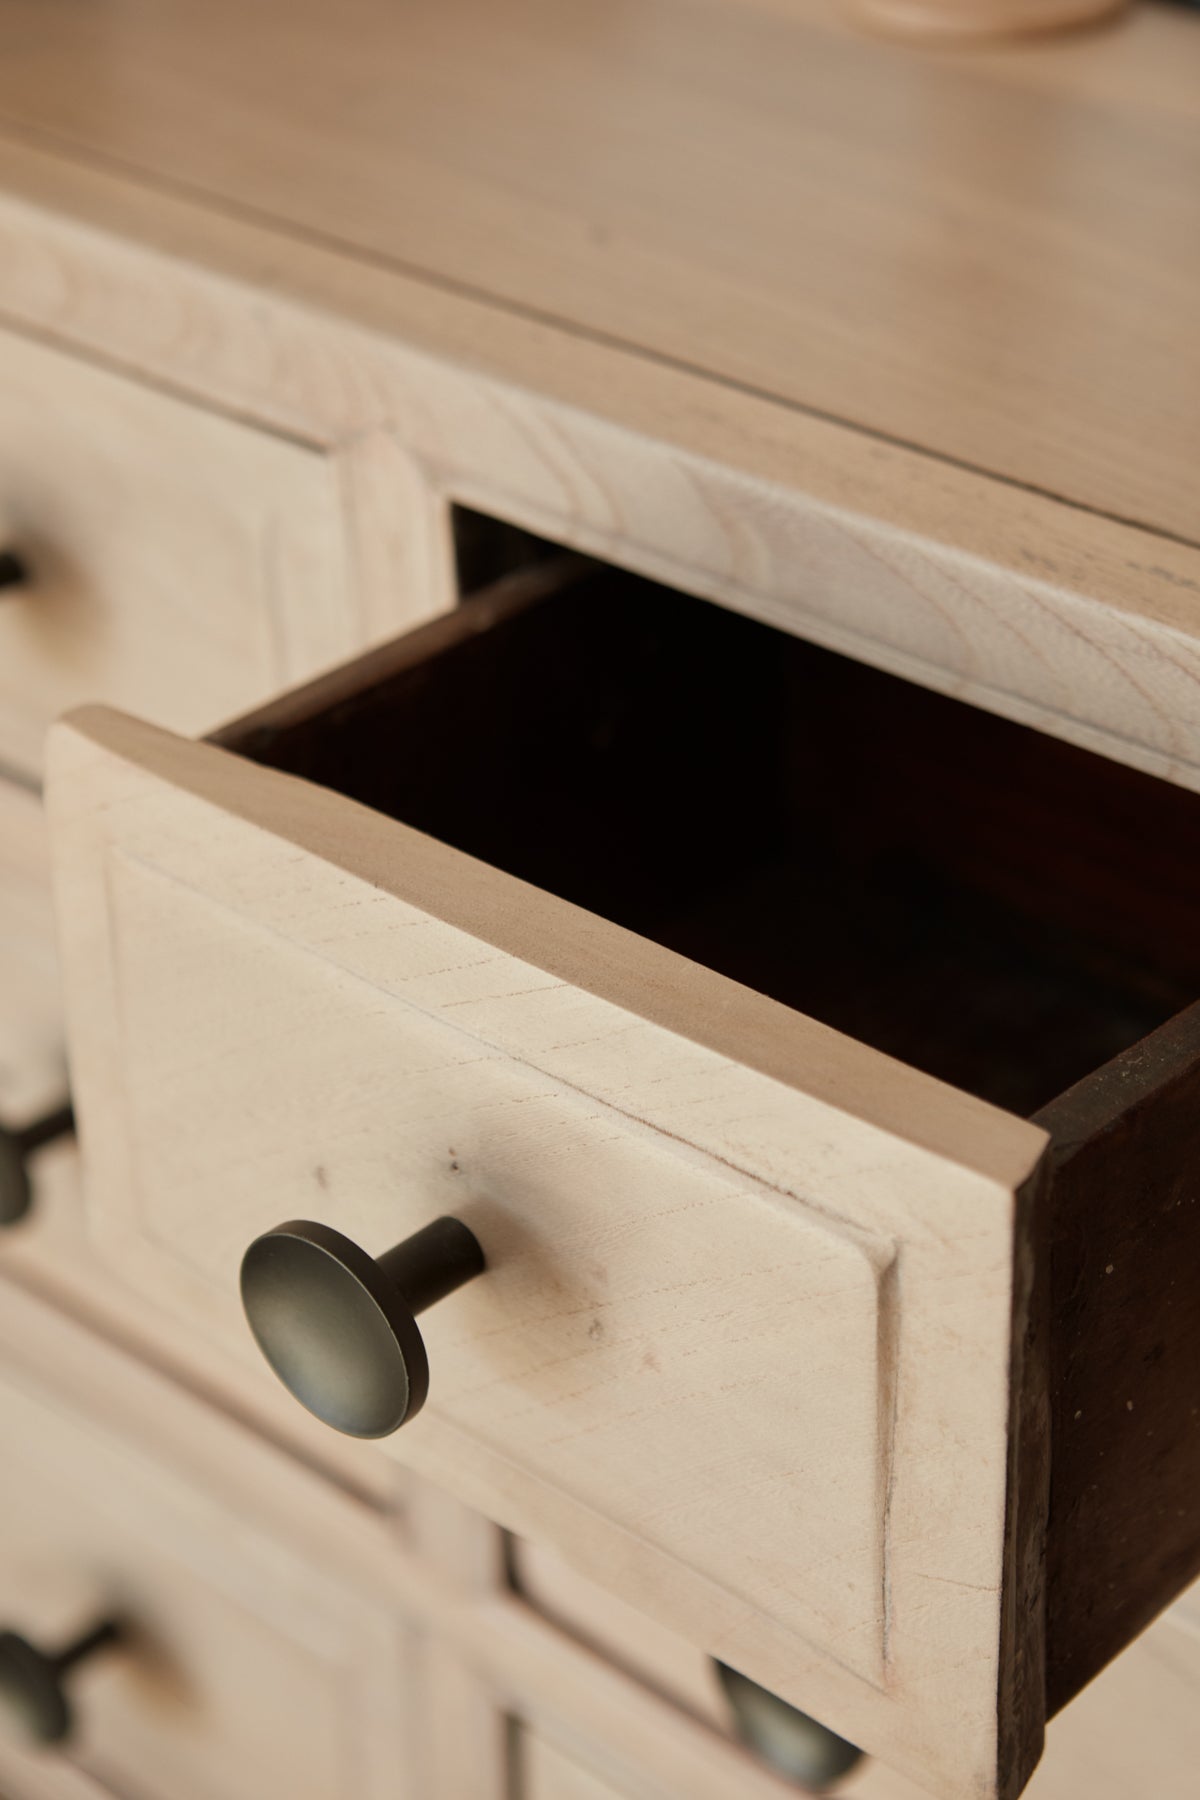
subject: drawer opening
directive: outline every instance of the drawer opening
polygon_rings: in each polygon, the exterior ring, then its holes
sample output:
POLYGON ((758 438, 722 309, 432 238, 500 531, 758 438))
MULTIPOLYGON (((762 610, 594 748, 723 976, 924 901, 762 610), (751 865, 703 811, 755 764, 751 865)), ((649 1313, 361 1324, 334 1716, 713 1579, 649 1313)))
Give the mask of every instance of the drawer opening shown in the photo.
POLYGON ((461 596, 470 596, 513 574, 562 557, 562 546, 497 517, 455 503, 451 508, 451 526, 457 587, 461 596))
POLYGON ((301 712, 235 746, 258 760, 329 787, 677 951, 936 1076, 1017 1112, 1030 1113, 1159 1026, 1200 994, 1200 902, 1194 870, 1200 797, 713 605, 599 565, 576 565, 576 577, 533 603, 489 612, 486 594, 464 601, 481 625, 318 712, 301 712))

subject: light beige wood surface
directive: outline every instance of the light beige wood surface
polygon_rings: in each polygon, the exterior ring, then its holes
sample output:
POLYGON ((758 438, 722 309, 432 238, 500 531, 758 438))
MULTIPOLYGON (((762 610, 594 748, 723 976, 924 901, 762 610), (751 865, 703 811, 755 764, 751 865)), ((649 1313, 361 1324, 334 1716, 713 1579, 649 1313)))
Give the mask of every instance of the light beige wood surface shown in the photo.
POLYGON ((520 1772, 519 1800, 635 1800, 628 1789, 619 1789, 539 1735, 526 1732, 518 1736, 516 1753, 520 1772))
MULTIPOLYGON (((580 1745, 588 1764, 617 1771, 616 1779, 654 1797, 678 1795, 682 1800, 786 1800, 797 1791, 764 1768, 720 1730, 690 1718, 613 1663, 550 1626, 511 1592, 503 1535, 483 1517, 454 1501, 446 1492, 412 1476, 406 1516, 407 1540, 439 1587, 422 1660, 431 1753, 427 1773, 429 1800, 526 1800, 529 1766, 525 1751, 526 1737, 580 1745)), ((645 1615, 632 1615, 644 1629, 645 1615)))
POLYGON ((599 1652, 689 1713, 720 1730, 729 1730, 728 1709, 714 1672, 712 1659, 695 1645, 580 1572, 549 1546, 513 1539, 510 1552, 514 1585, 527 1601, 549 1621, 599 1652))
MULTIPOLYGON (((430 1800, 517 1800, 512 1784, 511 1723, 489 1680, 472 1656, 463 1656, 462 1630, 431 1629, 424 1644, 419 1674, 427 1753, 421 1793, 430 1800)), ((406 1489, 406 1539, 459 1617, 468 1620, 506 1594, 508 1585, 504 1534, 491 1521, 465 1507, 445 1491, 413 1478, 406 1489)))
POLYGON ((542 1621, 508 1603, 496 1602, 474 1614, 480 1627, 478 1647, 459 1648, 465 1662, 479 1674, 479 1689, 490 1693, 492 1706, 506 1719, 522 1722, 537 1735, 578 1746, 586 1764, 619 1786, 631 1785, 663 1800, 796 1800, 796 1785, 772 1774, 737 1744, 686 1715, 599 1656, 548 1631, 542 1621))
POLYGON ((60 1106, 67 1087, 65 1033, 62 1021, 51 894, 49 839, 41 802, 33 792, 0 778, 0 1126, 19 1127, 60 1106))
POLYGON ((386 1448, 509 1525, 558 1544, 683 1633, 959 1799, 1012 1789, 1041 1724, 1025 1717, 1015 1686, 1033 1648, 1011 1632, 1025 1565, 1008 1412, 1023 1380, 1024 1187, 1044 1144, 1042 1133, 529 887, 320 790, 98 710, 55 733, 51 789, 74 1062, 97 1231, 130 1279, 154 1286, 231 1350, 253 1355, 236 1300, 236 1265, 249 1238, 284 1217, 316 1213, 379 1252, 438 1211, 460 1211, 484 1241, 492 1272, 429 1317, 434 1394, 425 1416, 386 1448), (998 1730, 1019 1747, 997 1776, 998 1730))
MULTIPOLYGON (((1200 687, 1196 680, 1197 549, 995 480, 716 381, 346 256, 63 156, 0 138, 0 313, 282 431, 333 447, 343 478, 379 495, 369 552, 354 561, 385 578, 378 592, 357 602, 364 619, 391 618, 393 630, 437 610, 448 598, 421 575, 444 566, 444 502, 454 497, 929 684, 1193 786, 1200 782, 1200 687), (385 580, 394 551, 412 578, 385 580)), ((373 514, 349 499, 349 513, 367 525, 373 514)))
POLYGON ((98 1614, 114 1610, 130 1622, 127 1647, 79 1668, 71 1684, 80 1723, 70 1760, 116 1794, 223 1800, 279 1793, 329 1800, 331 1795, 417 1797, 406 1754, 417 1728, 406 1712, 406 1625, 395 1594, 385 1603, 370 1575, 370 1559, 387 1551, 384 1526, 265 1446, 25 1295, 6 1288, 0 1316, 0 1429, 5 1473, 0 1502, 0 1612, 5 1622, 52 1646, 98 1614))
POLYGON ((840 419, 1108 513, 1195 538, 1198 369, 1193 297, 1200 270, 1200 155, 1195 84, 1188 80, 1200 28, 1184 10, 1140 5, 1110 31, 980 55, 918 55, 860 34, 835 0, 502 0, 426 0, 397 9, 382 0, 264 0, 250 35, 237 0, 122 0, 68 18, 40 0, 4 0, 0 115, 10 129, 219 207, 414 273, 451 295, 462 292, 840 419))
POLYGON ((313 671, 364 641, 353 617, 337 481, 325 457, 190 405, 17 335, 0 333, 0 541, 26 559, 34 579, 0 598, 0 759, 34 772, 40 768, 45 729, 57 714, 83 697, 118 696, 154 717, 201 731, 280 685, 313 671))
POLYGON ((80 1770, 63 1762, 33 1757, 0 1743, 0 1791, 6 1800, 113 1800, 112 1793, 80 1770))

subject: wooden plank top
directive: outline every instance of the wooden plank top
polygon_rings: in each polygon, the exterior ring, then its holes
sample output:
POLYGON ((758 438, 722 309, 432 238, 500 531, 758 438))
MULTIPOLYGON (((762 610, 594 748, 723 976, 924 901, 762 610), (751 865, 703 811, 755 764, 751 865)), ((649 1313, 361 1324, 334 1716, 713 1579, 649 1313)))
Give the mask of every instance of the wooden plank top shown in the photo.
POLYGON ((861 36, 832 0, 389 0, 107 0, 103 7, 0 0, 0 128, 410 276, 737 388, 1192 543, 1200 540, 1200 85, 1195 82, 1200 16, 1146 0, 1109 28, 1058 39, 956 52, 919 50, 861 36))

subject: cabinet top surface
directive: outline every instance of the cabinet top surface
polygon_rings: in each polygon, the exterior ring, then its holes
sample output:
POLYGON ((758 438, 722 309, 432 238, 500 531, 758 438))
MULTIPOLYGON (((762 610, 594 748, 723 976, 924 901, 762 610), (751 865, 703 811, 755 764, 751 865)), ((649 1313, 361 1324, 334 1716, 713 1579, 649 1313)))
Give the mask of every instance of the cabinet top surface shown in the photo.
POLYGON ((0 128, 452 288, 713 378, 1192 542, 1200 537, 1200 336, 1195 327, 1200 275, 1200 16, 1145 1, 1107 30, 962 51, 918 49, 861 36, 833 0, 294 0, 56 0, 0 0, 0 128))

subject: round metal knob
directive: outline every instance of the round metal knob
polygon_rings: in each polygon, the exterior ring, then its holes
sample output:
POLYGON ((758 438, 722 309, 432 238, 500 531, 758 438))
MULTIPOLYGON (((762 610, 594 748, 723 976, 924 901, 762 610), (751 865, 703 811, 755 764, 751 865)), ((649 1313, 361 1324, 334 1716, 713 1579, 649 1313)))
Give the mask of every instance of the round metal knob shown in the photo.
POLYGON ((716 1662, 717 1675, 731 1707, 739 1737, 764 1762, 784 1776, 811 1790, 823 1790, 850 1770, 863 1756, 858 1748, 763 1687, 724 1664, 716 1662))
POLYGON ((0 550, 0 590, 26 585, 30 578, 27 566, 18 555, 10 551, 0 550))
POLYGON ((13 1735, 41 1744, 59 1743, 70 1734, 74 1723, 72 1706, 63 1684, 69 1669, 120 1639, 120 1628, 109 1620, 92 1628, 59 1653, 45 1653, 16 1632, 0 1630, 0 1721, 13 1735))
POLYGON ((25 1216, 32 1203, 33 1191, 27 1160, 35 1150, 74 1131, 74 1114, 68 1105, 20 1129, 8 1129, 0 1126, 0 1228, 12 1225, 25 1216))
POLYGON ((293 1220, 253 1241, 242 1260, 241 1293, 249 1326, 268 1363, 295 1398, 323 1422, 351 1436, 370 1439, 389 1435, 416 1415, 427 1398, 430 1366, 415 1316, 485 1270, 485 1257, 473 1233, 457 1219, 443 1216, 376 1260, 338 1231, 318 1223, 293 1220))

